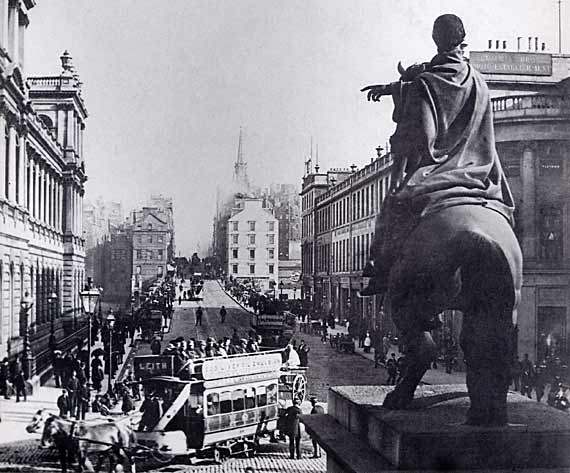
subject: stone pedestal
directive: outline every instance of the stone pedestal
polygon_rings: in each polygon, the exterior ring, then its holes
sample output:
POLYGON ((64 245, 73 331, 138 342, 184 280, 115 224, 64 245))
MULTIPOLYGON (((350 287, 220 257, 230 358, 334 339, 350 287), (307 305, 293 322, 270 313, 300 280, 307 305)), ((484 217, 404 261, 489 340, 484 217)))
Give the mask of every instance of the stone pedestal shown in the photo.
POLYGON ((508 393, 509 425, 502 427, 483 428, 464 425, 469 399, 464 384, 418 387, 414 401, 408 410, 393 411, 381 408, 385 395, 393 388, 385 386, 351 386, 330 388, 327 415, 303 417, 307 431, 316 437, 327 453, 327 472, 332 473, 346 472, 369 473, 405 470, 414 472, 449 471, 478 471, 570 472, 570 415, 515 393, 508 393))

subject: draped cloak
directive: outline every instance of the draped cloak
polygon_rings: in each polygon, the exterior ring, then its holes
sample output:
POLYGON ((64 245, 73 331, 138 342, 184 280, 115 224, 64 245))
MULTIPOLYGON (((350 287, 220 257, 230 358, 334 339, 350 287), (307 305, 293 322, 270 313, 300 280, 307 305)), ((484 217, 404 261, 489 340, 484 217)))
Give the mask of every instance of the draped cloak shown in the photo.
POLYGON ((514 202, 496 151, 491 104, 488 88, 480 73, 465 61, 460 51, 456 50, 436 55, 423 71, 412 82, 402 83, 393 97, 396 105, 394 116, 397 126, 391 141, 394 163, 392 173, 392 187, 377 219, 375 237, 371 251, 380 285, 385 285, 391 267, 401 251, 407 236, 422 219, 442 209, 458 205, 482 205, 500 213, 513 225, 514 202))

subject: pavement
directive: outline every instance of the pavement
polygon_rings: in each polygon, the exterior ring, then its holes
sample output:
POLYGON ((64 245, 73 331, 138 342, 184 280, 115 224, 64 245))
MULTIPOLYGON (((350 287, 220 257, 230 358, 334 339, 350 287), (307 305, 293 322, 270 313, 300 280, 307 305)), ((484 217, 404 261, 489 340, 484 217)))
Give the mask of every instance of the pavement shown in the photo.
MULTIPOLYGON (((0 414, 1 418, 0 427, 0 445, 11 443, 17 441, 28 441, 32 439, 39 441, 40 435, 27 433, 25 428, 32 418, 35 413, 40 409, 46 409, 51 412, 58 413, 57 403, 57 399, 61 393, 61 388, 56 388, 53 376, 42 386, 35 389, 34 394, 27 397, 27 401, 16 402, 15 396, 12 396, 10 400, 0 398, 0 414)), ((125 350, 126 354, 123 358, 123 363, 119 365, 116 375, 120 375, 127 360, 130 350, 130 340, 128 340, 125 346, 125 350)), ((100 414, 88 412, 85 419, 94 419, 101 418, 100 414)), ((105 392, 108 385, 108 375, 106 375, 102 383, 103 388, 102 392, 105 392)), ((103 348, 103 343, 100 341, 94 344, 92 351, 98 348, 103 348)), ((115 414, 120 414, 120 404, 110 411, 115 414)))

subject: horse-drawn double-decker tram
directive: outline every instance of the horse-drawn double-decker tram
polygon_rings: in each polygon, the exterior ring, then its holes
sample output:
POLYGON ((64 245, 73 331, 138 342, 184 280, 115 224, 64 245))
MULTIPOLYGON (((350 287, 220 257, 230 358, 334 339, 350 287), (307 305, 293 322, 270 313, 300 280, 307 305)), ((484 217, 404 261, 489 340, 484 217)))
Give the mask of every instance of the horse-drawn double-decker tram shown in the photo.
POLYGON ((266 351, 225 357, 207 358, 188 361, 184 366, 175 369, 173 357, 160 355, 137 356, 134 360, 135 375, 142 379, 145 393, 145 405, 137 438, 139 444, 165 457, 182 455, 193 456, 212 456, 217 462, 223 457, 239 453, 254 454, 260 437, 276 429, 278 414, 279 379, 281 375, 282 361, 281 351, 266 351), (144 417, 149 411, 154 413, 152 418, 144 417))

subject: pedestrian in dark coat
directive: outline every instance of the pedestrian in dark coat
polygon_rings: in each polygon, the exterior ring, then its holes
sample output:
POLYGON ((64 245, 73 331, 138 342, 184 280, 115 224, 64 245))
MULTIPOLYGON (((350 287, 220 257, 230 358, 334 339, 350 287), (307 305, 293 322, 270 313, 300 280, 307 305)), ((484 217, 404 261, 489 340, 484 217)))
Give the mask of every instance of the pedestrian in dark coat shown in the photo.
POLYGON ((123 391, 121 411, 122 410, 123 415, 128 415, 134 408, 133 402, 131 396, 127 390, 123 391))
POLYGON ((88 412, 90 403, 90 391, 89 387, 85 384, 80 386, 78 394, 78 405, 77 409, 78 419, 85 420, 86 413, 88 412))
POLYGON ((9 364, 8 359, 9 358, 5 357, 0 365, 0 395, 4 396, 5 399, 10 399, 8 386, 9 374, 9 364))
POLYGON ((77 417, 78 411, 79 395, 79 391, 81 386, 76 374, 76 370, 73 370, 70 377, 67 382, 66 388, 69 395, 71 405, 70 414, 72 416, 77 417))
POLYGON ((71 410, 71 401, 68 394, 67 390, 63 388, 62 393, 57 400, 57 406, 59 410, 59 416, 65 418, 70 414, 71 410))
POLYGON ((203 309, 199 306, 196 310, 195 314, 196 316, 196 321, 195 325, 197 326, 200 325, 201 327, 202 323, 203 309))
POLYGON ((222 325, 224 323, 225 323, 227 312, 225 306, 222 306, 220 310, 220 317, 222 325))
POLYGON ((300 417, 302 414, 300 407, 300 400, 296 398, 293 402, 293 405, 287 408, 285 415, 286 423, 286 432, 289 437, 289 448, 290 458, 294 460, 295 454, 297 459, 301 459, 300 440, 301 436, 300 425, 300 417))
POLYGON ((24 373, 21 369, 15 376, 14 381, 14 386, 16 394, 16 402, 20 402, 20 397, 22 396, 24 401, 27 401, 26 384, 24 373))
POLYGON ((161 343, 160 341, 156 336, 151 343, 150 346, 151 351, 153 355, 159 355, 161 352, 161 343))
POLYGON ((300 366, 303 367, 307 367, 308 365, 308 356, 310 349, 307 345, 304 340, 301 340, 301 342, 298 348, 298 353, 300 361, 300 366))
MULTIPOLYGON (((316 397, 311 397, 310 400, 312 407, 310 414, 312 415, 321 414, 325 414, 324 408, 320 405, 317 402, 317 401, 316 397)), ((314 437, 312 437, 313 451, 313 458, 318 458, 321 456, 320 451, 319 445, 314 437)))
POLYGON ((388 374, 388 380, 387 378, 386 384, 391 385, 395 385, 396 383, 397 376, 398 372, 398 364, 394 353, 392 353, 391 356, 386 363, 386 367, 388 374))

